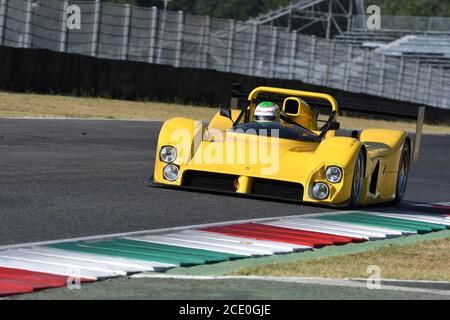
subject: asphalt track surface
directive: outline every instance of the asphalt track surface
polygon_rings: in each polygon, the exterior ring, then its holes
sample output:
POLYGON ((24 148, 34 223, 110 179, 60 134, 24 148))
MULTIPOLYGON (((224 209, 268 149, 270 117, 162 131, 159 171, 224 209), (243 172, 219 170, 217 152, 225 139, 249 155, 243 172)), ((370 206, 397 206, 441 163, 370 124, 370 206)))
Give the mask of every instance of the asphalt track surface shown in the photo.
MULTIPOLYGON (((331 211, 334 209, 279 202, 148 187, 143 182, 152 175, 156 144, 161 122, 53 120, 0 119, 0 245, 12 244, 146 230, 243 219, 260 218, 331 211)), ((450 201, 450 192, 448 188, 450 180, 450 136, 424 136, 422 141, 421 160, 412 168, 404 207, 413 202, 433 203, 450 201)), ((385 207, 376 207, 379 211, 385 207)))

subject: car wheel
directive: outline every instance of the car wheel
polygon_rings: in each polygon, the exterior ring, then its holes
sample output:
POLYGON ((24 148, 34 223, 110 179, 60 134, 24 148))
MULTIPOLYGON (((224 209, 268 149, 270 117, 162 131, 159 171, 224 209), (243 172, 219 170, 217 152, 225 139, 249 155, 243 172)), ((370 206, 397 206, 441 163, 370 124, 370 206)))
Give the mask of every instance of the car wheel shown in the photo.
POLYGON ((360 151, 356 160, 355 165, 353 176, 352 185, 352 189, 351 198, 349 204, 350 207, 354 207, 358 205, 359 204, 362 193, 364 173, 364 157, 363 150, 360 150, 360 151))
POLYGON ((398 173, 396 188, 396 193, 394 202, 399 203, 403 200, 406 190, 410 165, 411 153, 410 147, 408 142, 405 143, 402 149, 400 160, 399 164, 398 173))

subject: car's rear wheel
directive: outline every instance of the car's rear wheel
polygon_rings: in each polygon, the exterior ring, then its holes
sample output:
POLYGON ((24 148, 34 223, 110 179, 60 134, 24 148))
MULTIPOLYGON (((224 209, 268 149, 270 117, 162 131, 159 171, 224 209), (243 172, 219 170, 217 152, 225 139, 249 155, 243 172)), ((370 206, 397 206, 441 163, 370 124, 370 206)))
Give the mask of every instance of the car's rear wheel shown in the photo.
POLYGON ((406 190, 410 165, 411 155, 411 149, 409 143, 406 141, 402 149, 401 154, 398 171, 397 181, 396 188, 396 193, 394 202, 397 203, 401 202, 403 200, 406 190))
POLYGON ((357 158, 355 164, 352 183, 352 189, 351 196, 349 204, 350 207, 354 207, 358 205, 360 201, 362 193, 364 173, 365 164, 364 161, 365 161, 364 156, 363 150, 360 150, 357 158))

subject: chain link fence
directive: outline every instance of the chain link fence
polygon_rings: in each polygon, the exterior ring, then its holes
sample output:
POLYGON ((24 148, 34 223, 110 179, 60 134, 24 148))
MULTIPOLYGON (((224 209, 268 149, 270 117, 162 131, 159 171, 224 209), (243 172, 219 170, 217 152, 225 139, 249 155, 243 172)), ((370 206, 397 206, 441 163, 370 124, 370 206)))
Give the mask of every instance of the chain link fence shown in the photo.
POLYGON ((439 67, 431 66, 418 60, 414 61, 395 56, 389 56, 352 45, 287 31, 266 25, 259 25, 204 16, 187 15, 182 12, 163 11, 156 8, 145 8, 91 1, 74 1, 44 0, 37 2, 25 0, 0 0, 0 45, 28 48, 40 48, 104 58, 172 65, 178 67, 202 68, 263 77, 298 80, 308 83, 359 93, 363 93, 450 109, 450 76, 444 66, 439 67), (81 29, 68 30, 66 22, 68 15, 65 9, 70 5, 78 5, 81 10, 81 29))

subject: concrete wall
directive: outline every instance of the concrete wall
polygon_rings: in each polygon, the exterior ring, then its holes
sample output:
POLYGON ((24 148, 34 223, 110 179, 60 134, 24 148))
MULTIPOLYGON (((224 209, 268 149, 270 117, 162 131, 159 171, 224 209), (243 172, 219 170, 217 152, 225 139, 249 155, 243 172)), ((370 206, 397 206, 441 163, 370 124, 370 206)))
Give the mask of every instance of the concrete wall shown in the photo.
MULTIPOLYGON (((340 90, 305 84, 299 81, 262 78, 195 68, 177 68, 170 66, 127 61, 94 58, 87 56, 71 54, 39 49, 28 49, 5 47, 0 47, 0 89, 19 92, 54 93, 72 95, 95 96, 132 100, 144 99, 171 102, 180 102, 198 105, 219 106, 227 105, 230 100, 232 83, 240 83, 245 87, 250 89, 262 85, 268 85, 296 89, 316 91, 332 94, 338 101, 342 109, 350 107, 366 108, 370 109, 379 108, 386 110, 406 111, 416 110, 418 105, 378 97, 347 92, 340 90)), ((441 109, 429 108, 427 112, 428 121, 441 120, 450 121, 450 111, 441 109)))

